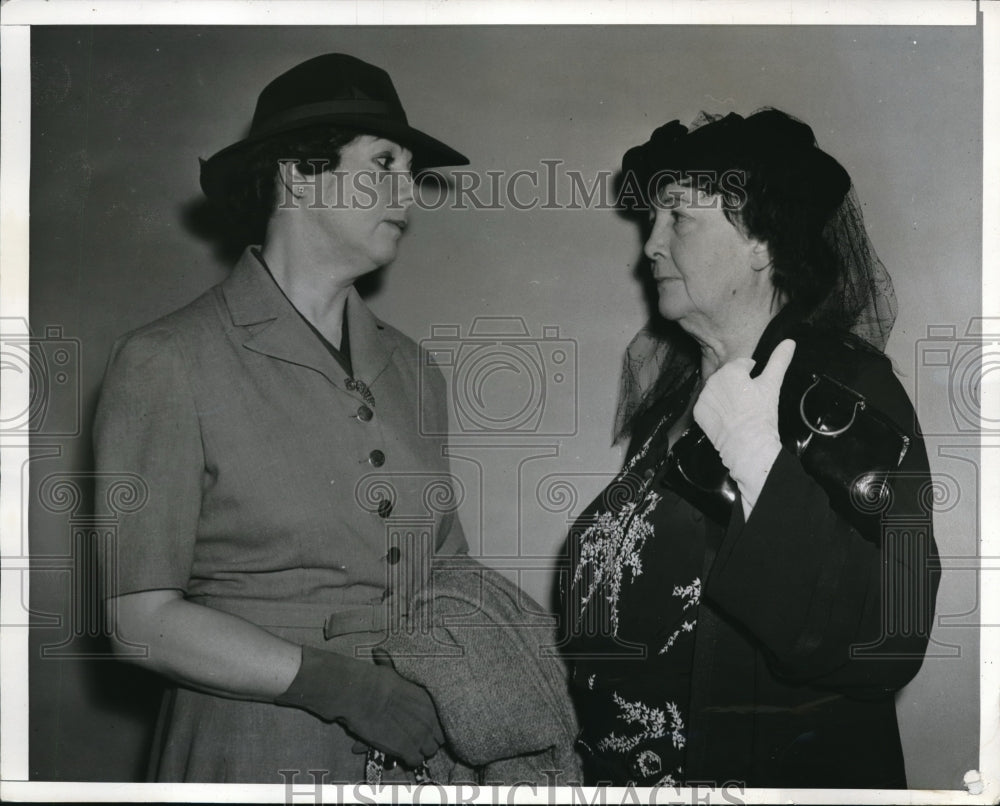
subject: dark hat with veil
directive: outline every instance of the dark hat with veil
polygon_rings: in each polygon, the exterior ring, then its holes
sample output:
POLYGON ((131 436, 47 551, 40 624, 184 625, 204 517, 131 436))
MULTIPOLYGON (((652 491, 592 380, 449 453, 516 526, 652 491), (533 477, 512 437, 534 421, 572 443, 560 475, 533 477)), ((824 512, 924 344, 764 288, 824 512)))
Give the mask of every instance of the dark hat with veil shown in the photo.
MULTIPOLYGON (((627 150, 622 161, 622 184, 633 192, 620 197, 624 212, 646 215, 661 187, 672 182, 695 185, 707 176, 713 192, 723 195, 745 191, 777 198, 819 233, 837 269, 831 289, 820 299, 801 310, 802 321, 823 329, 851 334, 883 352, 895 320, 896 302, 891 279, 868 238, 859 203, 847 171, 831 156, 818 147, 811 127, 776 109, 763 109, 745 118, 733 112, 723 117, 702 116, 689 128, 674 120, 657 128, 647 142, 627 150), (726 184, 725 172, 737 172, 745 186, 726 184)), ((697 356, 688 337, 677 329, 663 328, 653 321, 633 338, 626 352, 614 430, 616 441, 630 434, 633 422, 659 399, 679 387, 697 368, 697 356)))

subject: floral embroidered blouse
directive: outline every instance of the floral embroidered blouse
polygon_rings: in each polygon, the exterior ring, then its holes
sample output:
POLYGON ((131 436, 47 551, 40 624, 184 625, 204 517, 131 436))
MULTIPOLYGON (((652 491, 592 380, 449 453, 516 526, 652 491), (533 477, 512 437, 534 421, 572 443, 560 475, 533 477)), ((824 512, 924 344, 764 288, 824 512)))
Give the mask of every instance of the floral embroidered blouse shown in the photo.
POLYGON ((593 783, 678 785, 684 781, 683 757, 686 742, 695 632, 706 543, 704 515, 662 482, 662 467, 667 454, 667 432, 686 407, 693 391, 694 377, 652 415, 648 435, 634 440, 632 451, 620 473, 579 518, 568 536, 573 568, 563 594, 570 630, 565 652, 572 669, 572 685, 582 725, 580 744, 593 783))

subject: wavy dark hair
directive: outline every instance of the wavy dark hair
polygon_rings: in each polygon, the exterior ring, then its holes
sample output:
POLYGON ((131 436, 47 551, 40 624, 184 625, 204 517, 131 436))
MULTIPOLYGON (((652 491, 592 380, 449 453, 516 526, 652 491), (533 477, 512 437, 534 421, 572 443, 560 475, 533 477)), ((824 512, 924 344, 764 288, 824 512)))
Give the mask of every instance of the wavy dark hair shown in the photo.
POLYGON ((279 201, 275 189, 275 182, 280 162, 294 161, 300 172, 309 177, 324 171, 333 171, 339 166, 342 149, 364 132, 323 125, 298 129, 257 144, 247 157, 245 170, 242 179, 232 183, 222 203, 246 243, 262 243, 268 222, 279 201))
POLYGON ((726 218, 744 233, 768 244, 772 262, 772 282, 776 292, 807 311, 816 308, 840 281, 841 263, 823 234, 826 225, 850 190, 851 182, 847 172, 835 159, 818 148, 811 127, 785 113, 768 107, 745 118, 734 113, 724 116, 699 115, 690 130, 675 120, 656 129, 647 143, 628 150, 622 162, 623 187, 631 187, 631 195, 618 196, 623 208, 645 217, 666 185, 674 181, 720 198, 726 218))

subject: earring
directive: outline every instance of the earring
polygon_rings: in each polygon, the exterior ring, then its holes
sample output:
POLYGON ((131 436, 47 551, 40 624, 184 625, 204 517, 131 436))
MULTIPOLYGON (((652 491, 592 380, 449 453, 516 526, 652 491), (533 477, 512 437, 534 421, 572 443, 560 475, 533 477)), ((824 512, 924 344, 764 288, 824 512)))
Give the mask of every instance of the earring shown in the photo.
POLYGON ((755 272, 759 272, 773 268, 774 260, 773 256, 769 252, 759 251, 755 251, 755 258, 767 258, 766 262, 759 266, 751 265, 751 269, 755 272))

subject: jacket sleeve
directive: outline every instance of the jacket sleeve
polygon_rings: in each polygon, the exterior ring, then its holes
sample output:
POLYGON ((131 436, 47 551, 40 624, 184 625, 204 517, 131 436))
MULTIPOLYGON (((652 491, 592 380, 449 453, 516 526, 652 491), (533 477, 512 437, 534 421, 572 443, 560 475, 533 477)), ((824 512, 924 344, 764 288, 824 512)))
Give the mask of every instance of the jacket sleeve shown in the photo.
POLYGON ((887 361, 870 362, 855 380, 854 387, 909 435, 911 443, 903 462, 890 480, 891 501, 881 515, 881 535, 862 536, 831 508, 827 495, 790 452, 783 448, 746 523, 740 506, 736 508, 704 587, 705 599, 752 634, 776 675, 788 680, 838 690, 860 697, 881 697, 904 686, 920 669, 931 627, 940 570, 932 534, 930 474, 924 444, 916 434, 914 410, 887 361))
POLYGON ((110 596, 155 589, 187 589, 200 513, 204 464, 200 425, 183 358, 169 329, 154 327, 120 339, 112 351, 98 403, 93 433, 95 454, 97 511, 103 511, 103 502, 109 500, 115 485, 127 474, 141 488, 134 507, 120 517, 116 534, 117 579, 105 593, 110 596))

